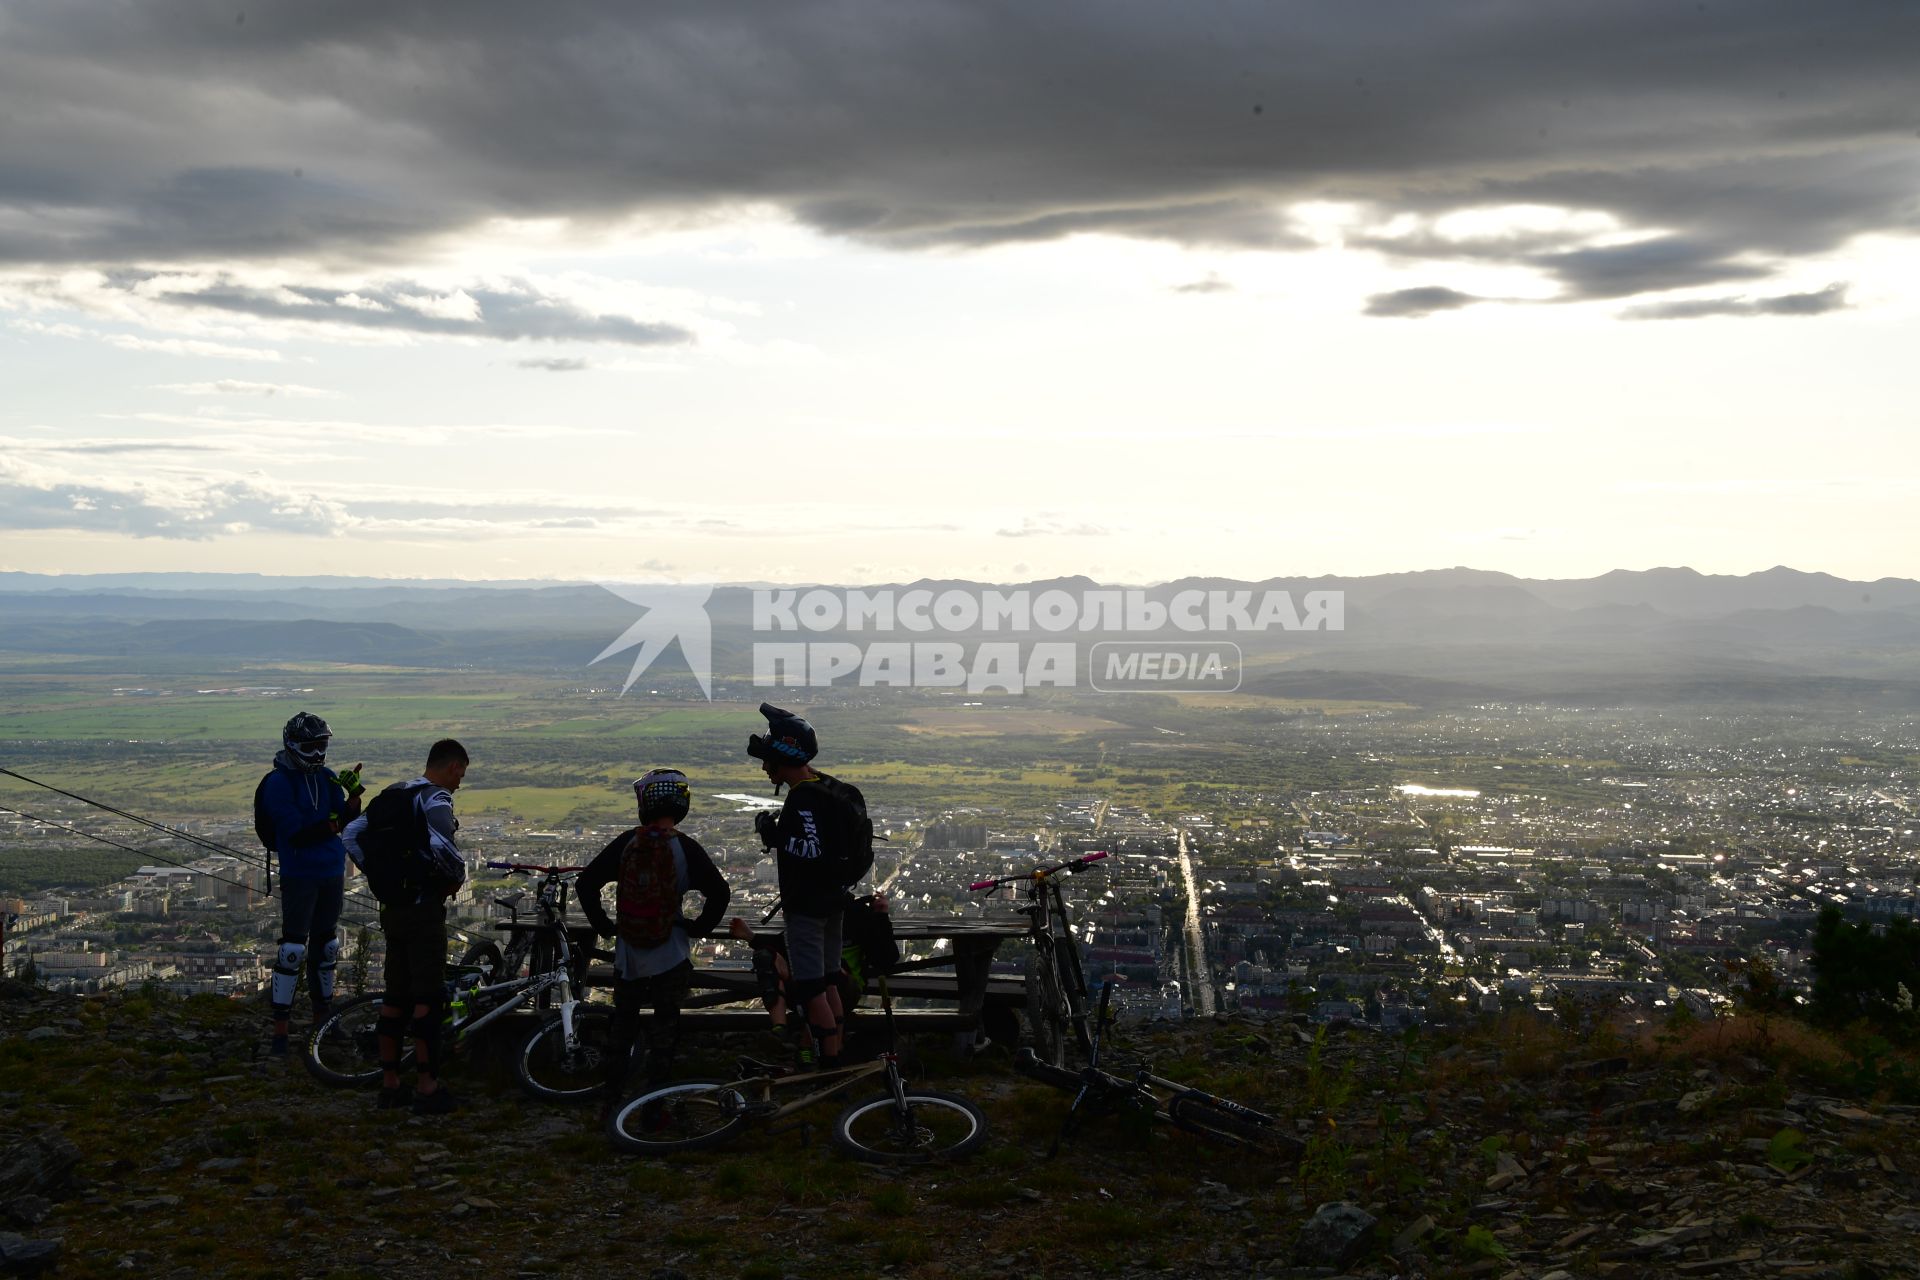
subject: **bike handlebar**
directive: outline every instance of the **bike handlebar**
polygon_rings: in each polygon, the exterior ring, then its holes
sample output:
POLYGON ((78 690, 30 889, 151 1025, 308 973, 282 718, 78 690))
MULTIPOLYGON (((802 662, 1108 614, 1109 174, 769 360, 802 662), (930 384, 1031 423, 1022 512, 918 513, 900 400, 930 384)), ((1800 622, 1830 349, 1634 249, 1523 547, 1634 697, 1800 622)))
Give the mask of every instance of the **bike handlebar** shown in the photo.
POLYGON ((1076 859, 1046 867, 1041 867, 1016 875, 974 882, 968 886, 969 891, 980 891, 1011 882, 1028 880, 1061 872, 1074 874, 1091 864, 1109 856, 1107 851, 1097 851, 1076 859))
POLYGON ((585 870, 585 867, 565 867, 515 863, 490 860, 485 863, 487 868, 516 872, 534 873, 549 875, 559 875, 577 873, 585 870))

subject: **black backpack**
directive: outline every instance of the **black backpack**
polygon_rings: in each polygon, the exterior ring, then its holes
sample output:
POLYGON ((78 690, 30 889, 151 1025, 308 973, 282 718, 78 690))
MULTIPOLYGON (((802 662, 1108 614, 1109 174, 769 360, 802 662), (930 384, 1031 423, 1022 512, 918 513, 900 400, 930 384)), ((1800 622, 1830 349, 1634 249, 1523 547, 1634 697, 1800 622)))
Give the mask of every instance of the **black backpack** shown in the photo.
POLYGON ((253 799, 253 819, 256 836, 263 848, 270 854, 275 852, 275 828, 264 799, 264 792, 267 785, 272 779, 276 770, 269 770, 257 783, 253 799))
POLYGON ((361 855, 360 868, 374 897, 383 905, 406 905, 414 902, 431 881, 424 855, 431 839, 420 798, 432 783, 396 784, 383 790, 365 809, 365 827, 356 841, 361 855))
POLYGON ((838 876, 841 884, 849 886, 856 883, 869 872, 874 862, 873 837, 874 829, 861 793, 856 787, 825 774, 817 774, 814 780, 849 809, 849 844, 852 851, 839 859, 838 876))

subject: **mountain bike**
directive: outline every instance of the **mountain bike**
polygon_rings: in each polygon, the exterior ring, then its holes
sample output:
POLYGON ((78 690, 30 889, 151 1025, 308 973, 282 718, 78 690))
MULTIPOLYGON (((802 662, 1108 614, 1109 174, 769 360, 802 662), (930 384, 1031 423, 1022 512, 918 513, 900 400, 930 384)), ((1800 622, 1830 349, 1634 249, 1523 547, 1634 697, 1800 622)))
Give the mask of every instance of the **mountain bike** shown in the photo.
MULTIPOLYGON (((468 946, 457 963, 485 968, 494 982, 552 970, 558 962, 554 935, 564 930, 570 939, 574 984, 584 987, 585 967, 595 957, 606 958, 594 950, 592 929, 568 928, 564 922, 572 883, 563 876, 543 876, 535 887, 534 900, 526 920, 522 918, 522 908, 526 905, 527 891, 523 888, 493 895, 493 905, 508 912, 506 919, 494 921, 491 927, 508 935, 503 941, 479 940, 468 946)), ((527 864, 488 862, 488 868, 513 872, 539 873, 550 869, 527 864)))
POLYGON ((1128 1076, 1112 1072, 1100 1065, 1103 1048, 1110 1049, 1111 993, 1119 980, 1116 976, 1104 982, 1094 1020, 1094 1037, 1088 1066, 1078 1072, 1045 1062, 1027 1048, 1015 1056, 1015 1070, 1029 1077, 1076 1094, 1048 1153, 1051 1158, 1073 1130, 1082 1112, 1130 1115, 1169 1124, 1175 1128, 1232 1146, 1282 1158, 1299 1158, 1304 1144, 1281 1129, 1279 1118, 1222 1097, 1152 1074, 1142 1066, 1128 1076))
POLYGON ((1080 873, 1109 854, 1095 851, 1082 857, 1010 876, 974 882, 968 888, 976 893, 1012 883, 1025 883, 1028 901, 1017 909, 1028 915, 1033 946, 1026 963, 1025 986, 1028 1026, 1034 1054, 1042 1062, 1064 1069, 1069 1043, 1085 1057, 1092 1053, 1092 1041, 1087 1024, 1089 995, 1079 951, 1061 889, 1061 878, 1080 873))
MULTIPOLYGON (((495 983, 484 964, 456 964, 447 980, 443 1005, 443 1042, 454 1051, 475 1033, 520 1008, 550 1005, 552 1010, 529 1033, 514 1056, 516 1077, 527 1094, 545 1101, 583 1102, 595 1097, 605 1080, 611 1057, 613 1011, 609 1006, 585 1002, 575 981, 575 953, 555 911, 537 927, 545 931, 534 953, 552 956, 551 967, 495 983)), ((345 1002, 314 1028, 301 1046, 303 1062, 315 1077, 334 1087, 369 1086, 381 1080, 377 1025, 384 994, 374 993, 345 1002)), ((561 901, 563 880, 582 869, 490 862, 490 868, 539 875, 542 912, 561 901)), ((402 1037, 401 1069, 410 1069, 413 1052, 411 1037, 402 1037)))
POLYGON ((870 1062, 830 1070, 803 1072, 743 1057, 736 1063, 737 1078, 728 1082, 692 1081, 667 1085, 636 1096, 614 1109, 608 1121, 608 1136, 618 1149, 649 1156, 709 1148, 734 1139, 757 1123, 776 1133, 801 1125, 780 1123, 806 1108, 840 1094, 873 1077, 884 1077, 885 1093, 847 1106, 835 1120, 830 1137, 834 1147, 859 1160, 883 1164, 909 1164, 961 1158, 979 1147, 988 1133, 985 1116, 973 1102, 959 1094, 906 1086, 892 1041, 892 1006, 884 978, 880 981, 890 1048, 870 1062))

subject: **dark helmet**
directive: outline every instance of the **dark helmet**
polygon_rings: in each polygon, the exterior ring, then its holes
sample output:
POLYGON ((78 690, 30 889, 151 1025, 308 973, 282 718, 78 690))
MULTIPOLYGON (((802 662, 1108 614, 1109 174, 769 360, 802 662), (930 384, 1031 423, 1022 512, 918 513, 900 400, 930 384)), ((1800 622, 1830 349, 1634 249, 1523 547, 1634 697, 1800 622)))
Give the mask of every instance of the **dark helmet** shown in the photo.
POLYGON ((817 735, 807 720, 764 702, 758 710, 768 721, 767 735, 750 735, 747 750, 750 757, 779 764, 803 764, 814 758, 818 751, 817 735))
POLYGON ((283 729, 283 745, 290 758, 302 768, 310 770, 323 767, 331 732, 325 720, 311 713, 301 712, 289 719, 283 729))
POLYGON ((686 775, 675 769, 654 769, 635 781, 633 785, 638 802, 640 820, 645 824, 663 816, 677 822, 687 817, 690 806, 690 785, 686 775))

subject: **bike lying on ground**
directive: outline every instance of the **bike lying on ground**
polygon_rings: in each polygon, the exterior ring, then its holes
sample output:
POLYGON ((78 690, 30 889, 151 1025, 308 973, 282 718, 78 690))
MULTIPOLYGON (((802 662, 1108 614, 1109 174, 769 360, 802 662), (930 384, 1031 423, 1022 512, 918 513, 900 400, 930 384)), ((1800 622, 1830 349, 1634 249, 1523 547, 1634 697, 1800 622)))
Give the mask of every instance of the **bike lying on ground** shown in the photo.
MULTIPOLYGON (((583 1102, 596 1096, 607 1076, 610 1062, 613 1014, 611 1006, 587 1003, 576 981, 577 960, 562 919, 566 879, 583 868, 488 862, 490 868, 540 876, 537 895, 540 923, 531 926, 532 954, 551 963, 525 975, 493 983, 486 962, 455 965, 447 983, 443 1026, 446 1045, 455 1050, 470 1036, 516 1009, 549 1005, 552 1011, 534 1027, 513 1057, 516 1075, 527 1094, 546 1101, 583 1102)), ((312 1030, 302 1046, 302 1057, 310 1073, 333 1086, 369 1086, 381 1080, 377 1025, 384 994, 376 993, 349 1000, 312 1030)), ((413 1050, 411 1038, 401 1041, 401 1069, 410 1069, 413 1050)))
POLYGON ((1017 909, 1029 916, 1033 948, 1026 965, 1025 984, 1029 1033, 1037 1059, 1055 1067, 1064 1067, 1069 1045, 1077 1047, 1082 1058, 1092 1055, 1092 1041, 1087 1025, 1089 992, 1070 918, 1060 887, 1061 878, 1079 873, 1109 854, 1095 851, 1078 858, 1014 875, 971 883, 969 890, 978 892, 1013 883, 1025 883, 1028 901, 1017 909))
POLYGON ((1109 1040, 1111 994, 1118 978, 1110 978, 1101 988, 1089 1065, 1078 1072, 1045 1062, 1025 1048, 1014 1059, 1017 1072, 1076 1094, 1048 1153, 1052 1157, 1071 1133, 1082 1111, 1144 1117, 1226 1144, 1282 1158, 1299 1158, 1304 1144, 1282 1130, 1278 1118, 1224 1098, 1154 1075, 1141 1066, 1128 1077, 1101 1067, 1102 1040, 1109 1040))
POLYGON ((887 1092, 844 1108, 830 1131, 833 1145, 854 1158, 881 1164, 924 1163, 967 1156, 986 1140, 986 1117, 972 1101, 957 1094, 906 1086, 894 1047, 891 999, 884 978, 880 983, 890 1048, 870 1063, 806 1073, 742 1057, 735 1066, 740 1076, 729 1082, 695 1081, 667 1085, 636 1096, 615 1108, 608 1119, 608 1134, 617 1148, 641 1155, 658 1155, 713 1147, 741 1135, 750 1125, 765 1124, 772 1133, 799 1125, 775 1127, 793 1114, 876 1076, 883 1076, 887 1092))

